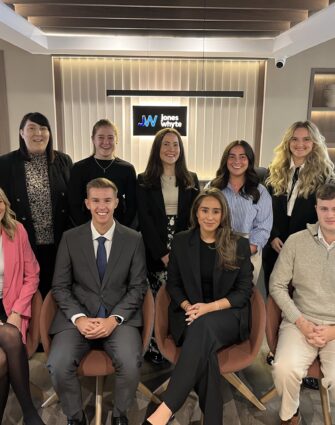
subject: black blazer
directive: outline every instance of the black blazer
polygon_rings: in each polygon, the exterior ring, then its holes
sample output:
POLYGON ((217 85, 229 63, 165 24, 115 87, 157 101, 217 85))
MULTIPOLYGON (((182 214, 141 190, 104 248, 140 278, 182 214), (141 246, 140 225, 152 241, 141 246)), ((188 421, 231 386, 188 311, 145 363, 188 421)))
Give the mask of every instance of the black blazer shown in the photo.
MULTIPOLYGON (((139 225, 145 243, 147 259, 147 263, 149 271, 160 271, 165 268, 161 258, 166 255, 169 251, 167 247, 167 219, 163 195, 161 187, 157 188, 149 187, 145 186, 143 182, 143 173, 138 175, 137 184, 137 201, 139 225)), ((188 229, 190 220, 190 213, 193 202, 199 191, 199 182, 196 173, 191 173, 195 186, 192 188, 179 188, 178 199, 178 206, 177 219, 175 225, 175 233, 188 229)))
MULTIPOLYGON (((185 312, 179 305, 186 299, 192 304, 203 301, 200 266, 200 236, 199 229, 193 229, 182 232, 175 236, 172 245, 168 268, 168 272, 167 291, 170 293, 171 301, 169 308, 169 325, 170 331, 176 343, 179 344, 186 327, 185 316, 185 312)), ((253 268, 250 259, 250 248, 248 240, 241 237, 238 241, 237 246, 238 264, 240 268, 232 271, 224 269, 217 264, 213 270, 213 291, 214 301, 226 297, 229 301, 234 314, 240 319, 240 339, 242 341, 248 338, 250 330, 250 299, 253 287, 252 280, 253 268)))
MULTIPOLYGON (((20 150, 16 150, 0 157, 0 186, 5 192, 11 204, 11 207, 16 214, 17 218, 24 226, 27 231, 30 243, 34 250, 36 244, 35 235, 26 186, 25 173, 24 164, 25 160, 20 150)), ((69 156, 61 152, 55 151, 55 157, 53 162, 49 164, 49 169, 48 167, 52 207, 55 244, 58 245, 63 232, 68 226, 69 222, 68 217, 67 187, 70 175, 70 171, 72 166, 72 161, 69 156)))
POLYGON ((292 212, 291 217, 287 217, 287 196, 285 195, 274 196, 271 187, 268 187, 269 191, 272 197, 273 213, 273 226, 269 241, 270 243, 274 238, 279 237, 284 243, 290 235, 306 228, 307 223, 314 224, 317 220, 317 216, 315 206, 316 202, 315 193, 310 194, 307 199, 297 196, 292 212))

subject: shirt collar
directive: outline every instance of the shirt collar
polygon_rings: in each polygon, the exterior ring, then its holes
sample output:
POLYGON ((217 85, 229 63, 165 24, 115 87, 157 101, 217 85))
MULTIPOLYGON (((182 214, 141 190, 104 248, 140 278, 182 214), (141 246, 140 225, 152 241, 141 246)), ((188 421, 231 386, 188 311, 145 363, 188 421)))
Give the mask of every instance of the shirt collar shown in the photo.
POLYGON ((92 220, 91 223, 92 239, 94 240, 101 236, 105 237, 107 240, 112 241, 116 225, 114 219, 113 224, 110 228, 106 233, 102 235, 98 232, 94 226, 92 220))
POLYGON ((318 234, 317 234, 319 241, 326 245, 326 246, 330 248, 331 246, 332 248, 335 244, 335 241, 330 244, 326 241, 323 234, 321 230, 321 228, 322 227, 318 226, 318 234))
MULTIPOLYGON (((289 169, 292 170, 294 170, 298 167, 296 167, 293 159, 291 156, 290 165, 289 169)), ((305 164, 305 161, 300 167, 299 165, 300 170, 304 168, 305 164)))

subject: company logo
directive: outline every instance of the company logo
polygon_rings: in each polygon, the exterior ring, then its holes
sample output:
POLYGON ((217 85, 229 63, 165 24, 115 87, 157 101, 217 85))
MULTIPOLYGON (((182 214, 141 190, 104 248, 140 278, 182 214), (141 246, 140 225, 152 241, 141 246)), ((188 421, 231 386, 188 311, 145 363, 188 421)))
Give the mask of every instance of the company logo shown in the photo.
POLYGON ((138 123, 138 126, 141 127, 149 127, 149 126, 154 127, 156 126, 157 118, 158 120, 158 115, 155 115, 153 118, 152 115, 148 115, 147 117, 144 115, 142 115, 142 121, 138 123))
POLYGON ((187 106, 133 106, 133 135, 155 135, 161 128, 175 128, 184 136, 186 135, 187 121, 187 106))

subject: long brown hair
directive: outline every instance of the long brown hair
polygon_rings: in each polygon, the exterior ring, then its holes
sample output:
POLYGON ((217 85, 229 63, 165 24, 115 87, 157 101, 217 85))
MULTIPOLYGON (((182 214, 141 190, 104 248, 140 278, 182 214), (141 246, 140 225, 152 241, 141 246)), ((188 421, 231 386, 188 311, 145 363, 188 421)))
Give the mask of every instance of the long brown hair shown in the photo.
POLYGON ((231 149, 237 146, 241 146, 244 150, 245 154, 248 159, 248 165, 247 169, 245 173, 245 180, 244 184, 238 193, 245 198, 252 197, 253 203, 257 203, 260 197, 260 193, 258 189, 259 179, 254 168, 255 159, 253 149, 246 141, 242 140, 235 140, 228 145, 225 149, 222 156, 221 160, 220 165, 216 173, 216 177, 210 182, 210 187, 215 187, 221 190, 227 187, 229 181, 230 173, 228 169, 227 164, 228 159, 231 149))
POLYGON ((191 224, 192 228, 199 228, 197 213, 202 201, 208 197, 213 197, 220 203, 222 214, 221 222, 216 232, 215 246, 219 256, 219 263, 221 267, 230 270, 234 270, 238 269, 237 256, 237 241, 240 237, 232 231, 229 207, 225 197, 221 191, 216 188, 210 187, 201 191, 194 201, 191 211, 191 224))
POLYGON ((176 129, 170 128, 165 128, 158 131, 155 136, 150 153, 146 169, 143 177, 144 185, 154 187, 160 187, 160 179, 164 171, 162 162, 160 156, 160 151, 163 139, 165 135, 171 133, 176 135, 178 139, 180 151, 180 155, 175 165, 176 185, 183 188, 194 187, 195 184, 191 175, 187 168, 183 143, 180 133, 176 129))
POLYGON ((0 199, 4 202, 5 206, 5 211, 3 219, 1 221, 0 225, 10 239, 13 240, 15 235, 17 224, 15 217, 16 217, 14 212, 12 211, 10 207, 10 203, 5 193, 1 187, 0 189, 0 199))

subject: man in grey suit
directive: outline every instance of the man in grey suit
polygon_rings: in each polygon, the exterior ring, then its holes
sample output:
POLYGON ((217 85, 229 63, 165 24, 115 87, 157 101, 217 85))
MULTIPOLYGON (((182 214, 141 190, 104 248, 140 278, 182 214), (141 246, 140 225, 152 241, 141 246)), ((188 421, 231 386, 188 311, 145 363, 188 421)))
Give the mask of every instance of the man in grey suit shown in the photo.
POLYGON ((147 289, 144 245, 140 234, 118 223, 112 216, 118 204, 117 191, 115 184, 105 178, 97 178, 88 183, 86 205, 92 216, 92 221, 64 233, 58 251, 52 287, 52 292, 59 308, 50 330, 53 340, 47 364, 54 387, 59 397, 68 425, 86 425, 87 421, 83 412, 80 385, 77 375, 77 368, 84 355, 93 347, 102 347, 111 358, 115 367, 115 390, 112 425, 128 425, 127 410, 134 398, 139 379, 142 356, 142 343, 139 328, 142 324, 141 306, 147 289))

